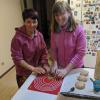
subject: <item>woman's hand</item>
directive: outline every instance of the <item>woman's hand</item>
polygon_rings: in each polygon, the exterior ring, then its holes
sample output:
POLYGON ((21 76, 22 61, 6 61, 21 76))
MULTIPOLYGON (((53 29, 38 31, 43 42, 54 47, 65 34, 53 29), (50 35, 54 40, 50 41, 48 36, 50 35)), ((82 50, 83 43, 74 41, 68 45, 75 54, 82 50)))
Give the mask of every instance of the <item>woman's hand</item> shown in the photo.
POLYGON ((50 66, 46 64, 44 64, 43 68, 46 72, 47 73, 51 72, 50 71, 50 66))
POLYGON ((45 74, 47 72, 41 67, 33 67, 32 69, 32 73, 33 72, 37 74, 45 74))
POLYGON ((57 69, 56 72, 56 76, 59 78, 64 78, 68 73, 67 69, 65 68, 63 69, 57 69))
POLYGON ((57 68, 58 70, 57 62, 53 62, 55 63, 51 66, 51 74, 54 74, 55 75, 57 68))
MULTIPOLYGON (((60 78, 64 78, 75 66, 74 65, 70 63, 71 64, 69 64, 63 69, 57 69, 56 71, 56 75, 60 78)), ((60 66, 60 68, 61 68, 61 67, 60 66)))
POLYGON ((51 74, 53 74, 56 78, 60 79, 58 78, 62 78, 67 74, 67 70, 65 69, 59 69, 57 63, 58 62, 54 62, 54 64, 52 66, 51 70, 51 74))

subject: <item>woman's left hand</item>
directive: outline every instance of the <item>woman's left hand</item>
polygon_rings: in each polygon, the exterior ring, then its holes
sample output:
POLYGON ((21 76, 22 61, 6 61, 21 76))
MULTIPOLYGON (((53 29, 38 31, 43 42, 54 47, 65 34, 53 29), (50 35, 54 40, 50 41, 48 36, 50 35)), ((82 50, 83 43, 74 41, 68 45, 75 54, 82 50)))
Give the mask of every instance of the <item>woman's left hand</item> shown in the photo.
POLYGON ((67 72, 66 68, 62 69, 57 69, 56 72, 56 76, 60 78, 64 78, 68 73, 68 70, 67 72))
POLYGON ((46 71, 46 73, 49 73, 50 71, 50 66, 46 64, 45 63, 43 67, 46 71))
POLYGON ((74 65, 70 63, 71 64, 67 65, 64 69, 57 69, 56 72, 57 76, 63 78, 75 67, 74 65))

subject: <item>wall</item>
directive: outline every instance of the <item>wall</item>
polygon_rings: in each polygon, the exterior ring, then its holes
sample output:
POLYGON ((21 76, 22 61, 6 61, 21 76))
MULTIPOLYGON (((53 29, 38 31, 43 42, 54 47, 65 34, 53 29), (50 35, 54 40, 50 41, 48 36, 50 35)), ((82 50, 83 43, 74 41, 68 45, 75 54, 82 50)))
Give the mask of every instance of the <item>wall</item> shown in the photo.
POLYGON ((68 3, 68 0, 55 0, 58 1, 67 1, 68 3))
POLYGON ((27 8, 33 8, 33 0, 27 0, 27 8))
POLYGON ((14 29, 16 26, 20 26, 23 22, 21 16, 21 9, 20 0, 0 0, 0 75, 1 75, 6 71, 12 66, 13 66, 13 63, 10 54, 11 56, 10 52, 10 48, 11 40, 14 35, 15 31, 14 29))

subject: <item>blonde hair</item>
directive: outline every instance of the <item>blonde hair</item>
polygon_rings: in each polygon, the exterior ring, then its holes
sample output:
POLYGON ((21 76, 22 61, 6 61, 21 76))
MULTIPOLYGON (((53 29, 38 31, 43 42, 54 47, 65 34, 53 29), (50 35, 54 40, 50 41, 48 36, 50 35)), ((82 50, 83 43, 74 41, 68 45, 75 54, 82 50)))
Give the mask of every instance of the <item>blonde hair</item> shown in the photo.
POLYGON ((73 16, 72 11, 69 5, 66 1, 60 1, 56 2, 53 6, 52 13, 52 17, 51 30, 52 32, 56 32, 58 25, 55 19, 55 14, 59 12, 68 11, 66 12, 70 13, 70 17, 68 18, 68 22, 67 31, 74 31, 76 28, 77 24, 74 19, 73 16))

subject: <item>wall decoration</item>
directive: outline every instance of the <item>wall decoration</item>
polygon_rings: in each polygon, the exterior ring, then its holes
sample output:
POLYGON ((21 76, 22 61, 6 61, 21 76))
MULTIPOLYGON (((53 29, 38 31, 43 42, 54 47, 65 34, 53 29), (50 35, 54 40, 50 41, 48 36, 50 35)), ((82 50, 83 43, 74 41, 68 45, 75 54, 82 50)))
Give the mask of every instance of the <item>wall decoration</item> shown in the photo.
POLYGON ((74 16, 77 16, 77 11, 74 11, 74 16))
POLYGON ((80 21, 84 27, 85 31, 86 31, 87 43, 87 54, 89 54, 93 56, 97 55, 96 54, 96 50, 99 46, 100 48, 100 0, 75 0, 74 4, 73 1, 74 0, 71 0, 71 5, 70 5, 73 9, 73 15, 74 15, 76 20, 80 21))

